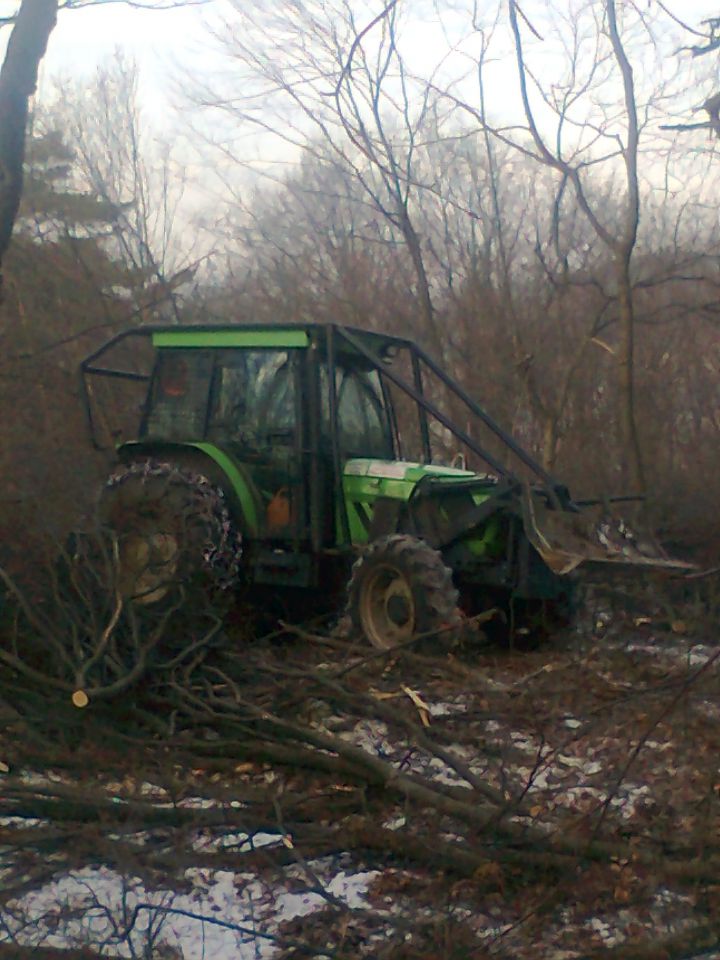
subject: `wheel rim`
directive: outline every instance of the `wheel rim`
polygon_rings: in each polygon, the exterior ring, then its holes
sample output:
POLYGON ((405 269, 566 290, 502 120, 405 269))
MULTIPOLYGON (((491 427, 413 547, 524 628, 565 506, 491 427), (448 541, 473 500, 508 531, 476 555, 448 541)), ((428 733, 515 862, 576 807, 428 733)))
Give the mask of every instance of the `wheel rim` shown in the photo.
POLYGON ((168 593, 171 583, 177 572, 180 551, 177 539, 173 534, 156 533, 147 535, 137 534, 129 536, 121 543, 119 563, 119 587, 122 595, 138 604, 149 605, 163 599, 168 593))
POLYGON ((360 605, 360 613, 363 629, 371 644, 377 648, 386 649, 410 640, 414 636, 416 619, 415 602, 410 585, 401 571, 392 565, 384 564, 372 570, 365 583, 360 605))

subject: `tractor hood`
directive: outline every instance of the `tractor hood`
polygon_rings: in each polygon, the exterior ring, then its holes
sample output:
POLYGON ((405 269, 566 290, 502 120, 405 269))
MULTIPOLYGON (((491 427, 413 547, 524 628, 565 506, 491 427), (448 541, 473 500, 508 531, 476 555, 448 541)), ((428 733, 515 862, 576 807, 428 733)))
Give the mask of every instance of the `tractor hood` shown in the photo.
POLYGON ((426 478, 446 479, 455 481, 459 480, 478 481, 490 484, 497 484, 497 478, 488 474, 479 474, 468 470, 434 464, 424 464, 407 461, 390 461, 373 459, 357 458, 347 462, 344 469, 345 476, 356 476, 372 478, 383 480, 397 480, 415 484, 426 478))
POLYGON ((378 496, 407 501, 417 496, 420 490, 446 504, 445 495, 465 487, 476 505, 458 519, 466 523, 465 528, 454 523, 440 535, 423 534, 439 549, 463 537, 471 546, 477 539, 484 554, 489 532, 496 535, 497 530, 486 525, 490 517, 500 512, 514 514, 521 519, 525 535, 550 570, 559 575, 568 575, 582 565, 592 567, 598 564, 679 573, 693 569, 692 564, 664 556, 655 544, 634 534, 622 520, 611 516, 600 504, 596 508, 580 507, 568 498, 564 505, 541 489, 525 483, 511 487, 494 476, 446 466, 402 461, 388 461, 364 458, 347 461, 344 472, 344 485, 350 500, 363 500, 371 504, 378 496))

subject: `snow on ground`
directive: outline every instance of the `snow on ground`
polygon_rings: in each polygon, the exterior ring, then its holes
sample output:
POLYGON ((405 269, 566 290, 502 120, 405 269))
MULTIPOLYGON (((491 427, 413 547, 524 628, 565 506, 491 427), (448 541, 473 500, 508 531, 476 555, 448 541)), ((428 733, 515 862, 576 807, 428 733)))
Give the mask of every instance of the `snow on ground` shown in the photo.
MULTIPOLYGON (((299 867, 287 870, 283 881, 269 886, 251 874, 191 869, 184 875, 191 891, 183 893, 148 888, 138 877, 125 877, 110 869, 87 867, 68 874, 8 905, 8 916, 14 914, 18 922, 7 924, 10 937, 25 945, 40 945, 59 948, 74 944, 105 949, 110 955, 131 956, 125 936, 140 956, 148 939, 180 949, 185 960, 256 960, 273 955, 278 923, 310 914, 328 902, 325 896, 307 889, 309 879, 299 867)), ((365 907, 365 893, 378 871, 349 873, 341 858, 311 862, 308 867, 323 883, 326 893, 352 908, 365 907)))
MULTIPOLYGON (((515 756, 513 760, 507 759, 503 772, 489 768, 484 752, 476 746, 462 745, 450 746, 449 752, 474 775, 499 789, 508 786, 507 774, 517 793, 527 792, 528 797, 538 796, 549 809, 562 806, 577 810, 591 802, 595 806, 606 803, 626 819, 631 819, 640 809, 653 805, 652 791, 647 785, 628 781, 618 785, 609 794, 606 788, 593 785, 593 781, 601 781, 606 770, 603 760, 592 751, 583 755, 575 756, 561 752, 526 731, 510 729, 494 720, 485 721, 486 738, 484 743, 500 750, 511 745, 515 756)), ((464 776, 444 759, 416 750, 412 750, 392 737, 386 723, 364 719, 351 728, 340 733, 341 738, 377 756, 393 762, 403 771, 421 774, 439 783, 456 786, 465 784, 464 776)), ((456 706, 442 703, 429 703, 431 717, 441 717, 456 711, 456 706)), ((571 717, 564 720, 565 726, 576 732, 582 723, 571 717)), ((662 751, 666 745, 649 740, 645 748, 662 751)), ((606 740, 602 751, 607 752, 608 744, 606 740)))
MULTIPOLYGON (((249 873, 196 869, 185 871, 183 892, 151 888, 138 877, 127 877, 107 868, 86 867, 55 879, 9 906, 16 919, 7 932, 26 945, 93 945, 118 956, 131 955, 123 940, 130 926, 132 946, 137 949, 150 938, 181 950, 185 960, 261 960, 274 954, 279 923, 310 915, 334 897, 352 909, 366 908, 368 890, 381 871, 354 871, 350 858, 343 855, 285 868, 281 878, 268 883, 249 873), (323 885, 325 896, 314 888, 323 885)), ((581 811, 603 807, 626 822, 654 808, 653 785, 629 777, 608 785, 608 773, 627 749, 627 740, 606 736, 599 742, 591 736, 587 721, 568 712, 557 720, 555 743, 536 732, 500 719, 474 720, 480 735, 474 743, 458 743, 446 749, 458 759, 458 770, 445 759, 408 746, 382 721, 329 716, 317 722, 353 745, 390 762, 401 771, 425 775, 439 784, 463 785, 462 766, 496 788, 524 794, 533 818, 553 810, 581 811)), ((625 653, 696 670, 709 664, 714 670, 718 648, 677 637, 661 644, 636 635, 621 645, 625 653)), ((187 842, 196 853, 250 850, 288 841, 277 833, 197 832, 187 842)), ((602 946, 622 946, 634 921, 632 909, 619 908, 611 913, 580 919, 568 916, 568 924, 580 926, 602 946)), ((650 913, 659 930, 683 929, 689 900, 671 890, 658 890, 654 896, 650 913)), ((445 700, 417 691, 430 727, 462 719, 469 706, 461 700, 445 700)), ((501 917, 475 917, 478 938, 491 941, 512 929, 501 917)), ((672 774, 672 760, 664 761, 671 744, 648 736, 642 750, 672 774)), ((162 807, 171 805, 162 788, 143 782, 140 795, 162 807)), ((38 788, 63 781, 60 776, 23 774, 24 782, 38 788)), ((581 957, 568 943, 542 953, 549 959, 581 957)), ((189 796, 180 803, 185 808, 207 808, 216 802, 201 796, 189 796)), ((706 699, 697 706, 712 722, 720 718, 720 707, 706 699)), ((3 818, 1 826, 42 826, 42 821, 3 818)), ((407 823, 400 814, 384 823, 387 829, 401 830, 407 823)), ((708 953, 695 960, 720 960, 720 954, 708 953)), ((122 794, 122 784, 112 784, 105 789, 122 794)), ((622 678, 612 677, 615 687, 622 686, 622 678)), ((139 844, 151 835, 137 834, 139 844)))

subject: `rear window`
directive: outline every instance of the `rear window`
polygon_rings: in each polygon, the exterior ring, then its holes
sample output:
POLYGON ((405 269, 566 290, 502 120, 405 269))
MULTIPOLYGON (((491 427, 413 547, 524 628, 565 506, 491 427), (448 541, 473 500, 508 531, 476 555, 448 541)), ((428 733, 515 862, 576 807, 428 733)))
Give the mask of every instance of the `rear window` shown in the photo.
POLYGON ((213 357, 211 351, 187 350, 162 350, 158 357, 158 363, 154 374, 149 411, 145 427, 145 436, 149 439, 180 441, 201 440, 204 436, 209 392, 212 377, 213 357))

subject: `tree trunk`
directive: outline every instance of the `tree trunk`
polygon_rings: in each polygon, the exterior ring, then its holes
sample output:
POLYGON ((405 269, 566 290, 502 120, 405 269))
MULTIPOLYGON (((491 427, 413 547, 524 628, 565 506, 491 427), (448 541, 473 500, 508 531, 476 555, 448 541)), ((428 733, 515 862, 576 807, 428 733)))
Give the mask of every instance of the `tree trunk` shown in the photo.
POLYGON ((417 287, 417 297, 424 325, 428 334, 439 348, 438 356, 445 358, 444 338, 436 328, 434 308, 420 240, 406 207, 401 203, 399 213, 401 231, 410 255, 414 270, 417 287))
MULTIPOLYGON (((8 44, 4 61, 0 73, 0 267, 9 245, 22 193, 25 140, 29 102, 36 89, 39 65, 45 53, 49 37, 56 23, 58 0, 22 0, 8 44)), ((3 278, 0 271, 0 285, 3 278)))
POLYGON ((631 493, 645 494, 645 478, 635 412, 634 329, 634 311, 632 289, 629 273, 629 257, 624 257, 617 260, 618 300, 620 334, 618 374, 619 378, 619 430, 622 447, 621 456, 623 475, 623 482, 629 484, 631 493))

